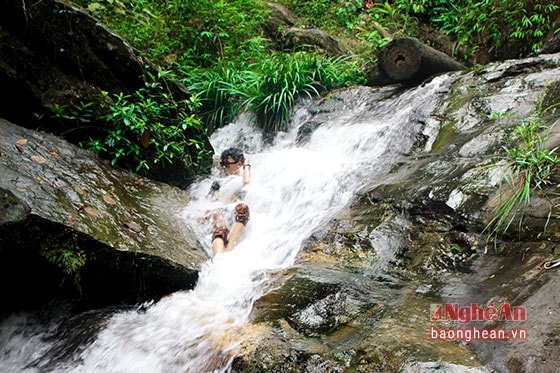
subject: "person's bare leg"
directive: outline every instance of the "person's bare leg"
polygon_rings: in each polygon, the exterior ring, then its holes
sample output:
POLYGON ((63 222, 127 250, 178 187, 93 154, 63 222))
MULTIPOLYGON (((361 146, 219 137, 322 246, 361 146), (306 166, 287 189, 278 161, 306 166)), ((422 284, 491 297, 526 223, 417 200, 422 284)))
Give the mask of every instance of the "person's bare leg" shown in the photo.
POLYGON ((235 212, 236 221, 232 226, 231 230, 227 244, 226 251, 231 251, 238 242, 240 238, 244 231, 246 224, 249 220, 250 213, 248 205, 244 203, 239 203, 236 205, 235 212))
POLYGON ((224 241, 221 237, 216 237, 212 242, 212 247, 214 257, 215 255, 223 253, 225 248, 224 241))
POLYGON ((232 227, 230 233, 227 246, 225 251, 231 251, 238 242, 245 228, 244 224, 240 222, 235 222, 232 227))
POLYGON ((227 229, 226 223, 223 216, 221 212, 217 212, 213 214, 214 227, 214 232, 212 238, 212 248, 214 256, 223 253, 225 248, 225 243, 227 239, 229 232, 228 227, 227 229))

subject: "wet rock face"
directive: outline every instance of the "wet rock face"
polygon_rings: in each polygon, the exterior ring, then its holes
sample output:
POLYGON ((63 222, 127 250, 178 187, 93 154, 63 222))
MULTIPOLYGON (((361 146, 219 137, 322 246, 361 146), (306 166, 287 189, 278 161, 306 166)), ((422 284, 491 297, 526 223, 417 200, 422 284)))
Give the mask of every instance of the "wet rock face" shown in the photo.
MULTIPOLYGON (((1 261, 6 268, 3 273, 19 274, 26 280, 14 285, 9 276, 3 284, 10 284, 11 294, 28 294, 22 289, 33 289, 32 284, 43 279, 54 279, 48 289, 55 291, 67 266, 56 267, 45 258, 60 248, 74 252, 76 262, 85 254, 85 264, 82 285, 92 303, 104 298, 106 303, 160 296, 171 291, 194 286, 200 264, 207 260, 207 255, 198 246, 175 213, 188 201, 188 196, 181 190, 114 168, 107 162, 86 151, 56 137, 20 127, 0 119, 0 213, 1 261), (115 294, 103 294, 103 288, 109 286, 115 294), (115 280, 115 285, 110 285, 111 279, 115 280)), ((21 299, 33 299, 29 294, 21 299)))
MULTIPOLYGON (((501 142, 512 128, 535 114, 540 101, 545 109, 559 102, 560 54, 489 65, 477 72, 454 75, 452 84, 441 88, 441 101, 431 115, 413 118, 424 127, 413 151, 378 185, 365 192, 354 204, 347 216, 341 216, 313 236, 302 251, 297 266, 275 281, 274 290, 257 301, 253 314, 253 323, 246 332, 247 338, 233 364, 233 371, 287 371, 293 369, 304 371, 437 371, 441 369, 452 371, 554 371, 559 355, 557 332, 559 320, 551 315, 559 303, 555 293, 557 271, 544 269, 542 263, 559 256, 557 171, 552 173, 550 186, 543 195, 534 194, 519 231, 515 229, 493 242, 483 231, 500 200, 507 168, 501 142), (532 338, 522 341, 478 341, 470 344, 430 339, 429 327, 448 328, 457 326, 431 321, 429 312, 432 304, 473 304, 506 303, 524 307, 532 317, 521 323, 503 322, 478 327, 527 328, 532 338)), ((338 91, 319 104, 310 106, 310 120, 301 129, 299 141, 305 142, 314 130, 352 104, 354 95, 367 95, 369 90, 361 88, 350 92, 338 91)), ((558 109, 550 109, 539 118, 546 127, 554 124, 548 143, 550 150, 558 145, 558 109)), ((384 105, 380 99, 371 105, 384 105)))

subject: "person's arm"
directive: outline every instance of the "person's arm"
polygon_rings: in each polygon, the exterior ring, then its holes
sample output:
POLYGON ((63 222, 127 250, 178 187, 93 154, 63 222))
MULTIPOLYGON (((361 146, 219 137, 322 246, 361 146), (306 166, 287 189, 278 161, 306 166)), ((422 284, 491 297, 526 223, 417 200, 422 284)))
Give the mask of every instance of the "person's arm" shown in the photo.
POLYGON ((220 189, 220 184, 216 181, 215 180, 212 184, 210 189, 209 192, 206 197, 207 199, 211 199, 215 197, 220 189))
POLYGON ((251 165, 248 159, 249 158, 245 158, 244 164, 242 167, 242 179, 243 185, 247 185, 251 180, 251 165))

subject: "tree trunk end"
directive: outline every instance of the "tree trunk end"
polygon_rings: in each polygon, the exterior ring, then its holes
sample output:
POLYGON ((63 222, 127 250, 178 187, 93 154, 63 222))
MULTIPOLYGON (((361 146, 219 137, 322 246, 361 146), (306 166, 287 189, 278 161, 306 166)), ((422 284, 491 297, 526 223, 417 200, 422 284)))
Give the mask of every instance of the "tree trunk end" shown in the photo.
POLYGON ((390 81, 394 83, 401 83, 405 82, 414 83, 420 82, 431 76, 440 73, 468 69, 466 67, 449 56, 422 43, 418 39, 407 37, 393 40, 379 51, 378 56, 378 68, 381 74, 390 81))

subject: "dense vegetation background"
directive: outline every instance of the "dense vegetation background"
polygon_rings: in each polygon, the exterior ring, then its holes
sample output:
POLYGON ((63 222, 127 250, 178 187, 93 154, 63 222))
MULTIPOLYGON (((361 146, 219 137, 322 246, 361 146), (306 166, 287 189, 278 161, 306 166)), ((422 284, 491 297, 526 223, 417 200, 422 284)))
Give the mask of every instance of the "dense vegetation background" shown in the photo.
MULTIPOLYGON (((104 92, 96 85, 86 102, 74 103, 83 96, 73 94, 68 101, 48 101, 49 114, 35 113, 39 121, 50 115, 47 120, 65 124, 55 134, 72 140, 125 168, 164 182, 180 180, 176 185, 183 187, 194 177, 204 176, 212 165, 212 151, 207 138, 216 129, 232 121, 243 111, 255 112, 255 124, 267 131, 282 131, 289 125, 288 119, 295 104, 301 97, 321 95, 335 88, 367 83, 366 70, 375 65, 378 51, 395 37, 412 36, 449 54, 458 61, 472 68, 497 60, 526 57, 537 51, 545 40, 560 31, 560 8, 556 0, 536 1, 494 0, 398 0, 391 1, 358 0, 286 0, 281 3, 294 12, 295 26, 304 29, 320 29, 335 37, 347 52, 335 55, 308 45, 288 48, 270 33, 271 5, 259 0, 166 0, 73 0, 75 4, 114 30, 134 47, 139 61, 146 62, 145 75, 129 92, 104 92), (169 177, 173 169, 181 171, 177 178, 169 177), (159 170, 167 174, 157 179, 159 170)), ((516 176, 505 180, 513 192, 502 203, 485 230, 490 236, 506 231, 529 204, 531 193, 551 185, 549 176, 560 160, 555 151, 547 148, 547 122, 540 117, 559 105, 542 101, 532 116, 520 122, 505 139, 503 148, 516 176)), ((72 235, 68 247, 45 254, 49 261, 62 267, 76 281, 84 261, 72 235)), ((63 3, 56 1, 43 5, 53 14, 49 6, 63 3)), ((68 12, 65 4, 54 11, 68 12)), ((510 113, 492 113, 496 118, 510 113)))
MULTIPOLYGON (((300 27, 318 27, 340 39, 346 46, 360 66, 374 62, 376 50, 388 42, 388 37, 417 36, 422 35, 422 28, 429 27, 451 38, 455 45, 456 56, 468 63, 484 63, 498 59, 519 58, 527 55, 541 46, 544 36, 559 26, 554 24, 560 14, 559 6, 555 0, 536 1, 502 0, 411 0, 380 1, 376 0, 312 0, 308 1, 287 0, 279 2, 295 12, 301 22, 300 27)), ((271 11, 266 2, 258 0, 234 0, 220 1, 198 0, 177 0, 160 3, 148 0, 75 0, 93 15, 105 22, 146 55, 165 66, 175 63, 181 66, 213 67, 226 59, 239 69, 273 55, 270 41, 263 38, 262 25, 271 11)))
POLYGON ((413 36, 428 44, 447 44, 448 53, 469 67, 494 61, 528 56, 541 46, 546 36, 559 31, 560 7, 555 0, 398 0, 390 1, 368 0, 287 0, 279 2, 294 12, 301 28, 317 27, 335 37, 349 51, 345 56, 332 57, 317 49, 287 50, 266 36, 263 27, 271 13, 271 7, 261 0, 173 0, 164 2, 148 0, 75 0, 74 2, 105 23, 135 47, 141 55, 159 67, 158 73, 146 77, 147 86, 132 95, 112 95, 105 92, 98 102, 83 103, 79 108, 56 107, 52 109, 57 116, 91 120, 95 106, 103 106, 104 114, 98 118, 108 123, 104 137, 87 140, 83 145, 113 160, 139 172, 149 167, 140 150, 142 146, 154 145, 156 162, 182 159, 186 167, 203 174, 210 165, 201 161, 206 156, 202 138, 185 138, 185 128, 195 128, 207 134, 233 120, 242 110, 255 111, 258 124, 266 130, 276 131, 284 130, 292 107, 299 97, 319 95, 331 89, 365 82, 365 69, 376 63, 376 52, 394 37, 413 36), (165 93, 163 79, 172 79, 184 83, 192 94, 191 98, 178 101, 165 93), (194 145, 201 150, 197 156, 184 157, 183 148, 194 145))

